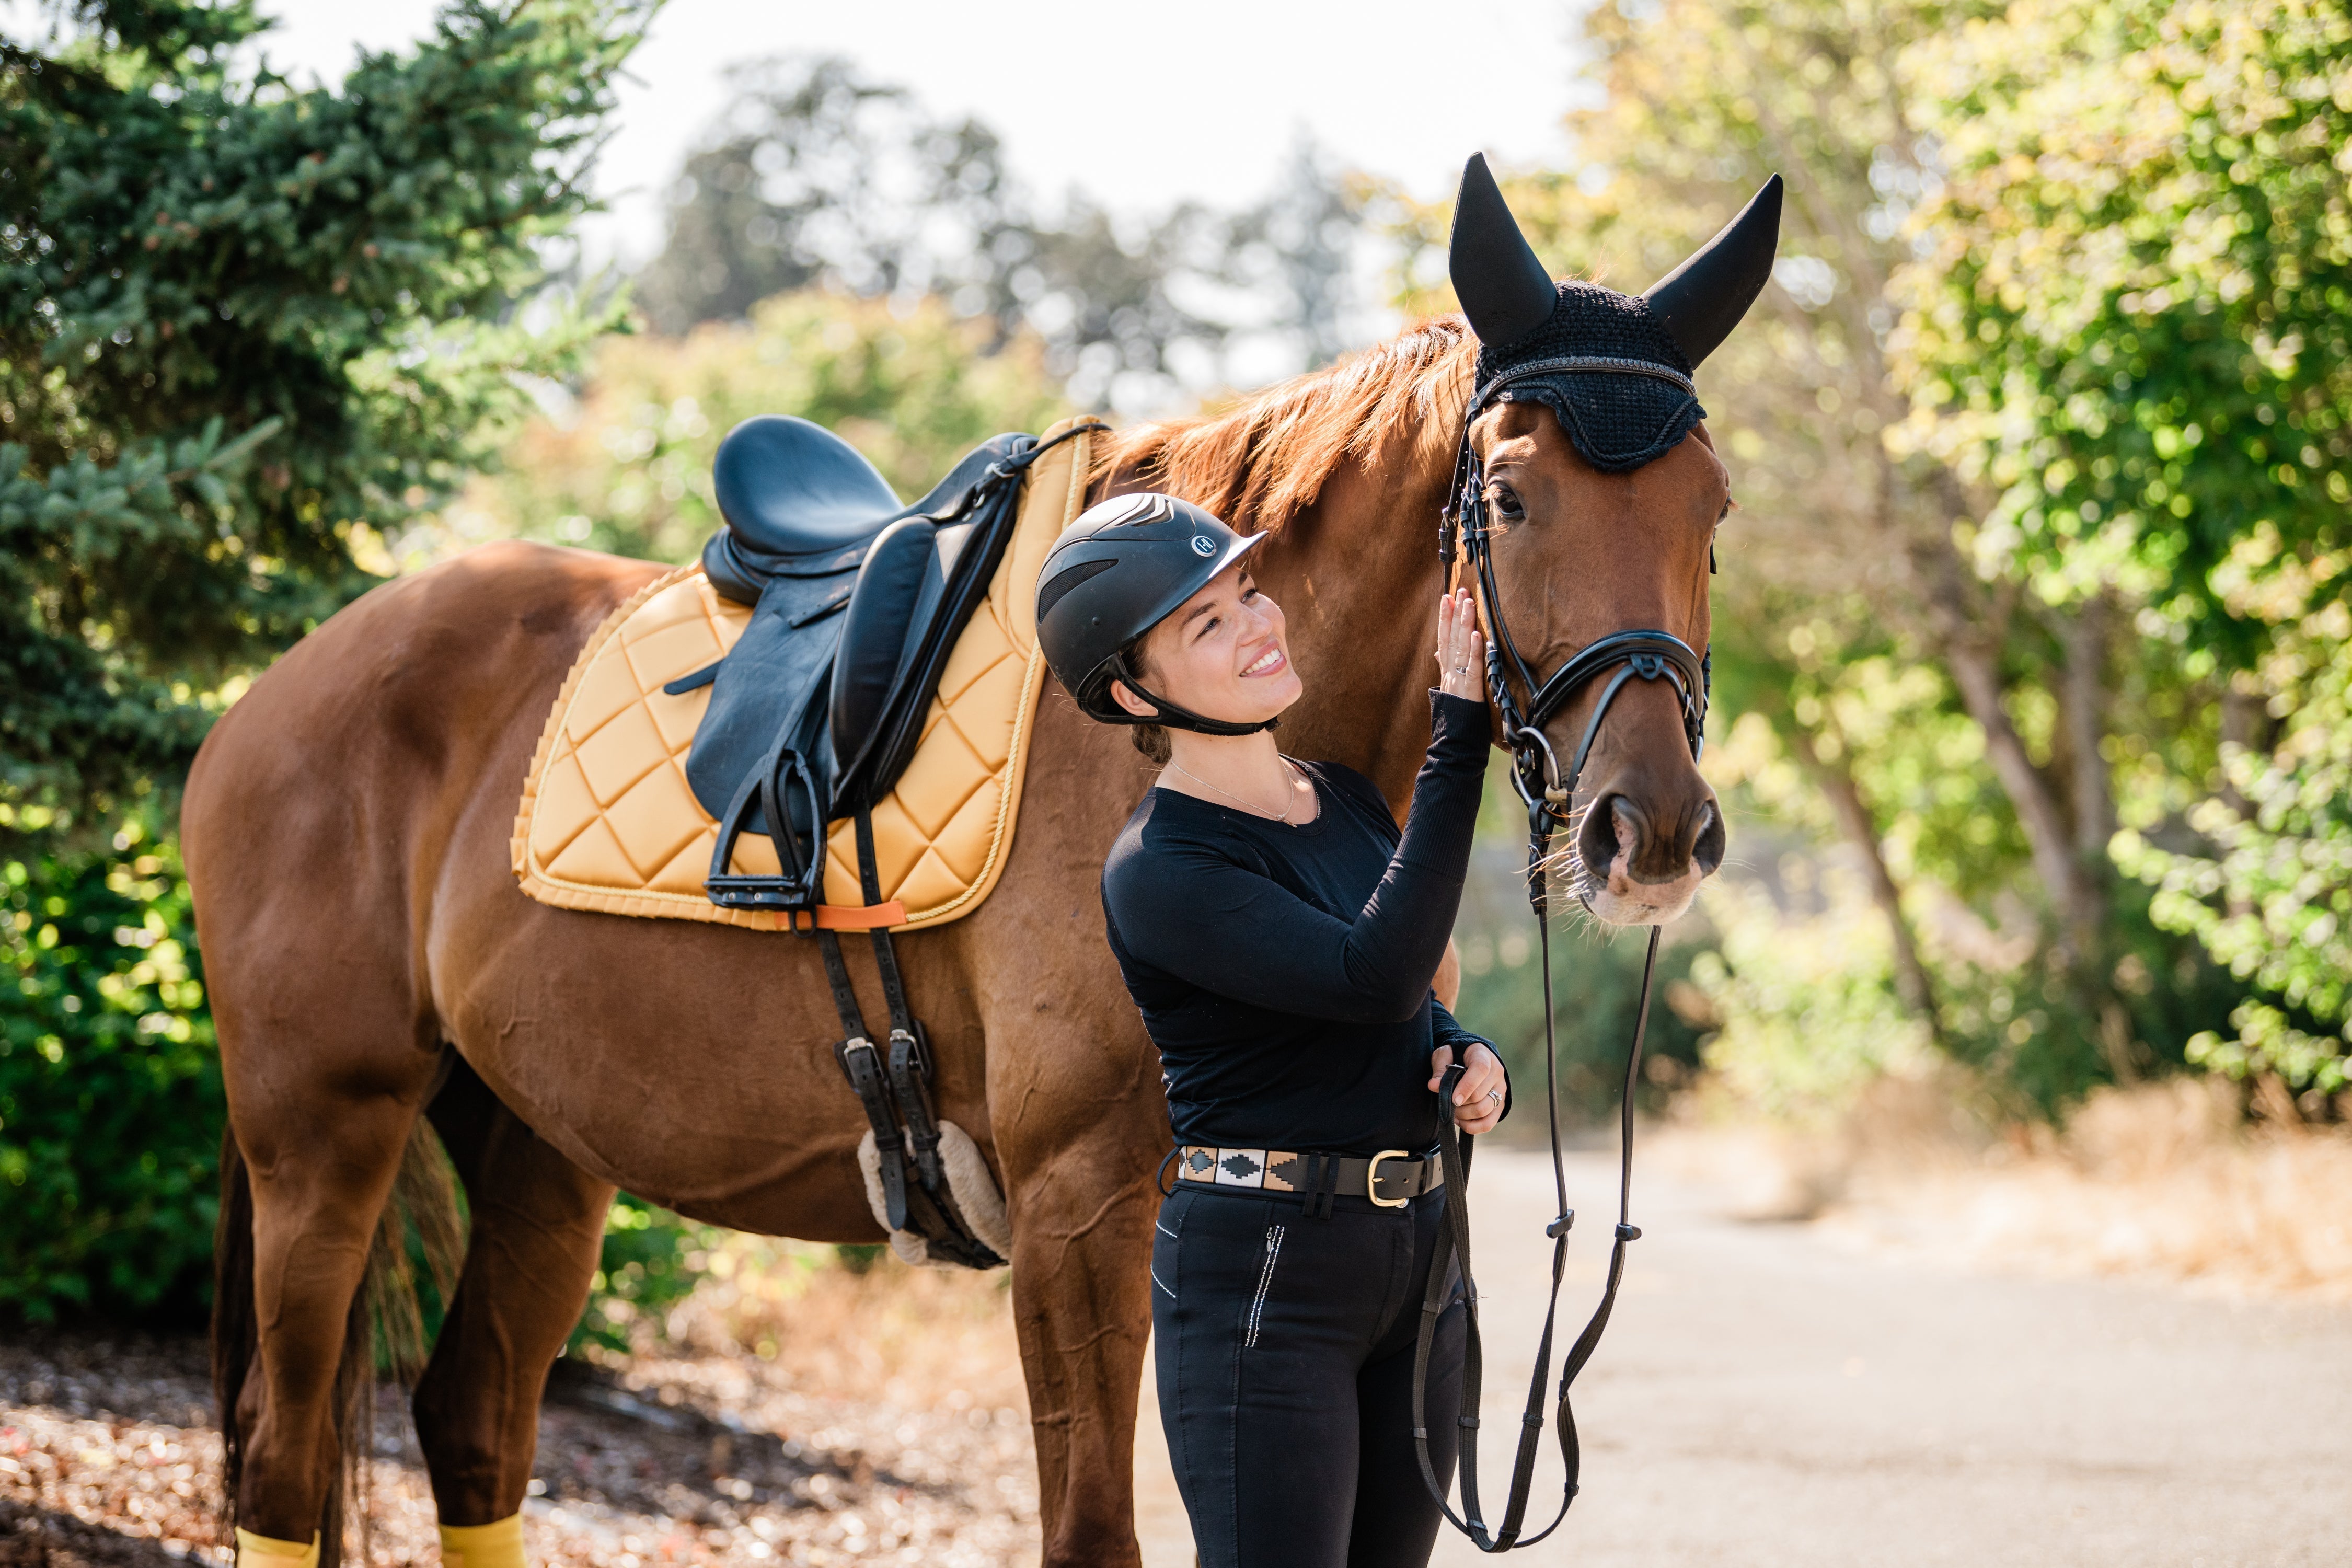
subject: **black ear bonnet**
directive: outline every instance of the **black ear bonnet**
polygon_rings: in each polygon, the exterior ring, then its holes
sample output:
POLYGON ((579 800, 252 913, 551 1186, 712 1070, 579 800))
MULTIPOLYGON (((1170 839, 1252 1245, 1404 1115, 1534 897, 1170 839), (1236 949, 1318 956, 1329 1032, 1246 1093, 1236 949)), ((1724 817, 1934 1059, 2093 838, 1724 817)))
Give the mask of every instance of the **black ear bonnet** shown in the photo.
POLYGON ((1525 238, 1480 153, 1465 166, 1448 254, 1452 282, 1479 343, 1472 415, 1492 402, 1535 401, 1551 408, 1580 457, 1602 472, 1626 472, 1671 451, 1706 415, 1691 380, 1695 368, 1736 326, 1769 278, 1777 245, 1782 184, 1776 174, 1717 237, 1641 298, 1580 281, 1554 282, 1525 238))
POLYGON ((1508 376, 1495 402, 1538 402, 1551 408, 1579 455, 1601 472, 1624 472, 1652 462, 1676 446, 1706 415, 1687 380, 1694 367, 1643 300, 1588 283, 1571 281, 1557 284, 1555 303, 1540 327, 1502 350, 1481 341, 1475 382, 1480 389, 1508 376), (1639 363, 1674 374, 1676 381, 1620 370, 1540 369, 1546 362, 1597 359, 1639 363))

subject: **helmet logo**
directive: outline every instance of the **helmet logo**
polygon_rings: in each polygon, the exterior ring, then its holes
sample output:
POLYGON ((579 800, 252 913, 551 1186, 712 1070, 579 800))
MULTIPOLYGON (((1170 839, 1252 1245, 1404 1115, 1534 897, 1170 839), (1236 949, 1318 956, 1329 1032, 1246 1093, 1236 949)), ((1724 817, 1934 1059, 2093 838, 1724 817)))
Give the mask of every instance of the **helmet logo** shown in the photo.
POLYGON ((1213 556, 1216 552, 1216 545, 1213 539, 1204 534, 1196 534, 1192 537, 1191 546, 1194 553, 1204 558, 1213 556))

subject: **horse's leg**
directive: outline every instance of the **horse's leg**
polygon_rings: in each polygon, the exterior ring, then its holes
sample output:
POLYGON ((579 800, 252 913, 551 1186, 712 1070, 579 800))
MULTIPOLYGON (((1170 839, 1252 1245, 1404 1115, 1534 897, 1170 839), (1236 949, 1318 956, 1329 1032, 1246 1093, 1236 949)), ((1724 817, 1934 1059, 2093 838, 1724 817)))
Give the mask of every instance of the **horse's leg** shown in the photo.
POLYGON ((520 1563, 519 1539, 492 1541, 467 1532, 517 1517, 531 1477, 541 1400, 548 1372, 583 1310, 599 1258, 601 1236, 615 1188, 585 1173, 523 1124, 461 1060, 428 1110, 467 1192, 471 1231, 459 1282, 428 1365, 412 1404, 441 1526, 445 1561, 457 1555, 470 1568, 520 1563))
POLYGON ((240 1096, 236 1074, 231 1077, 232 1125, 252 1184, 252 1300, 258 1335, 254 1375, 245 1378, 234 1415, 244 1447, 235 1510, 239 1529, 270 1542, 309 1545, 315 1531, 333 1540, 341 1521, 324 1517, 341 1461, 341 1413, 333 1394, 343 1355, 369 1356, 372 1345, 346 1345, 347 1321, 364 1279, 371 1244, 402 1160, 423 1089, 405 1099, 381 1083, 339 1082, 311 1072, 273 1079, 262 1095, 240 1096))
POLYGON ((1133 1525, 1132 1453, 1143 1356, 1150 1328, 1149 1243, 1158 1200, 1150 1184, 1154 1158, 1168 1136, 1155 1059, 1122 1037, 1113 1046, 1097 1033, 1071 1027, 1084 1019, 1044 1016, 1026 1007, 1018 1048, 991 1053, 989 1097, 1014 1233, 1012 1279, 1018 1336, 1030 1396, 1036 1445, 1045 1568, 1140 1563, 1133 1525))

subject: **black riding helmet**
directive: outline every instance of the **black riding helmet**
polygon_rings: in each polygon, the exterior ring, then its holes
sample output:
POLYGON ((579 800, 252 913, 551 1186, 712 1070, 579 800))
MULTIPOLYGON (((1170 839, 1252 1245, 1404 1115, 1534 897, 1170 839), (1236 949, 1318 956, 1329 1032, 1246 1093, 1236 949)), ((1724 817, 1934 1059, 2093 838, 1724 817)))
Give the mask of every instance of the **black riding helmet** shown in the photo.
POLYGON ((1243 725, 1195 714, 1146 689, 1128 665, 1127 653, 1150 629, 1263 541, 1265 534, 1239 536, 1204 508, 1164 494, 1139 493, 1107 500, 1086 511, 1056 540, 1040 574, 1035 606, 1039 638, 1055 674, 1087 714, 1105 723, 1153 724, 1217 735, 1246 734, 1275 727, 1276 720, 1243 725), (1155 716, 1137 717, 1119 706, 1109 689, 1117 679, 1159 709, 1155 716))

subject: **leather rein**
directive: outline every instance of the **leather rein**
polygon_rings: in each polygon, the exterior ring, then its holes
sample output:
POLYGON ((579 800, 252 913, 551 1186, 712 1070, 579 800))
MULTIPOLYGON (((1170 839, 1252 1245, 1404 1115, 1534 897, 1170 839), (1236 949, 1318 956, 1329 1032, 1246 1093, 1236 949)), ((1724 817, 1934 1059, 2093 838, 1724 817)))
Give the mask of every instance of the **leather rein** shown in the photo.
POLYGON ((1459 1061, 1446 1069, 1439 1089, 1440 1152, 1447 1194, 1447 1225, 1436 1247, 1416 1343, 1412 1401, 1415 1444, 1423 1479, 1451 1523, 1486 1553, 1534 1545, 1559 1527, 1579 1490, 1580 1449, 1570 1402, 1570 1385, 1593 1354, 1614 1307, 1630 1243, 1643 1233, 1629 1221, 1633 1106, 1654 977, 1661 928, 1650 928, 1638 1012, 1627 1053, 1622 1095, 1619 1212, 1602 1298, 1564 1359, 1554 1398, 1564 1474, 1562 1502, 1553 1520, 1532 1536, 1523 1534, 1545 1415, 1543 1405, 1573 1209, 1568 1206, 1559 1111, 1557 1055, 1546 883, 1551 836, 1569 824, 1576 789, 1606 714, 1630 679, 1665 679, 1675 689, 1694 760, 1701 754, 1711 682, 1711 650, 1701 654, 1664 630, 1638 628, 1615 631, 1585 647, 1540 683, 1511 639, 1498 592, 1483 469, 1469 434, 1474 421, 1516 381, 1562 372, 1637 374, 1664 379, 1694 393, 1690 379, 1661 365, 1613 357, 1575 356, 1515 366, 1477 389, 1465 412, 1447 507, 1440 515, 1440 556, 1450 580, 1459 553, 1466 554, 1491 628, 1486 679, 1513 760, 1513 784, 1529 813, 1528 896, 1538 927, 1543 992, 1548 1113, 1558 1215, 1545 1229, 1553 1245, 1549 1297, 1501 1521, 1491 1531, 1483 1519, 1478 1492, 1476 1444, 1483 1361, 1466 1204, 1469 1155, 1451 1115, 1452 1096, 1465 1068, 1459 1061), (1449 1257, 1458 1258, 1465 1320, 1459 1457, 1463 1512, 1456 1515, 1430 1453, 1426 1398, 1429 1366, 1437 1323, 1453 1299, 1447 1281, 1449 1257), (1607 677, 1565 776, 1543 730, 1583 689, 1607 677), (1513 681, 1528 695, 1521 707, 1513 681))

